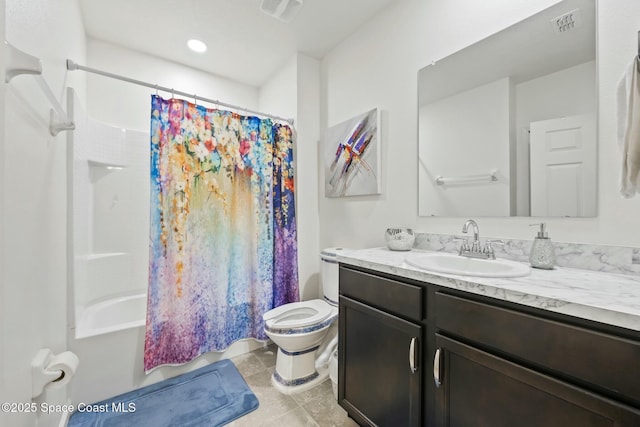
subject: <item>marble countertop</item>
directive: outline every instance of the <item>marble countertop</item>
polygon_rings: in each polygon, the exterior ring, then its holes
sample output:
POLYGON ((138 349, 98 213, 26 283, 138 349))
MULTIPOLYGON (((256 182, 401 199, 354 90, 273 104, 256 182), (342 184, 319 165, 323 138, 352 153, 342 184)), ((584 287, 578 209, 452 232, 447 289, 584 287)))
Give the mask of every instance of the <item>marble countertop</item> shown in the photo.
POLYGON ((552 270, 541 270, 532 268, 528 276, 513 278, 485 278, 430 272, 409 265, 405 262, 406 252, 391 251, 385 248, 374 248, 357 250, 341 250, 336 259, 341 263, 347 264, 452 288, 546 310, 617 326, 640 332, 640 276, 607 273, 576 269, 556 267, 552 270))

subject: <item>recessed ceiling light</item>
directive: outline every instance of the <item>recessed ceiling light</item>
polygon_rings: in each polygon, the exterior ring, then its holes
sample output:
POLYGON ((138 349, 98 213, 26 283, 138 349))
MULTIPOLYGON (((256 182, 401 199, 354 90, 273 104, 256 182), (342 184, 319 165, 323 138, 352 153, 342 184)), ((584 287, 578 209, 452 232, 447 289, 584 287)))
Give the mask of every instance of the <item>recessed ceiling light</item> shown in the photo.
POLYGON ((206 51, 207 47, 205 43, 200 40, 196 39, 192 39, 188 40, 187 45, 191 50, 198 53, 202 53, 206 51))

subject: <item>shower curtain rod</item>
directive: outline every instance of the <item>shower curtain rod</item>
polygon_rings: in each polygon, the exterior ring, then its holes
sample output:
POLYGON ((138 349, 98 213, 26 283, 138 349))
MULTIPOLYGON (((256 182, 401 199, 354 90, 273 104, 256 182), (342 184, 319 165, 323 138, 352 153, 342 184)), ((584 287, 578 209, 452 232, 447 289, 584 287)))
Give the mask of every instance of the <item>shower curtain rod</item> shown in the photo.
POLYGON ((127 82, 147 87, 153 89, 171 93, 172 95, 178 95, 194 99, 195 101, 199 100, 220 106, 223 106, 234 110, 238 110, 278 120, 285 121, 293 125, 295 121, 291 118, 285 118, 278 116, 253 110, 207 98, 169 88, 123 76, 85 66, 78 64, 67 58, 67 70, 73 71, 76 70, 80 70, 127 82))

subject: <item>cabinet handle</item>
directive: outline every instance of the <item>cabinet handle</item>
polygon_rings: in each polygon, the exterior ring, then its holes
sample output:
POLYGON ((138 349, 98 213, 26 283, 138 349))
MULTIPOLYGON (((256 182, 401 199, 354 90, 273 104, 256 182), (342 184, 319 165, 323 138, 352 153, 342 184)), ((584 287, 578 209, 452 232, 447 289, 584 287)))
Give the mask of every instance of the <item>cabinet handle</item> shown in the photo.
POLYGON ((416 337, 412 337, 410 342, 409 351, 409 362, 410 368, 412 373, 415 373, 417 371, 416 360, 416 352, 417 348, 416 343, 417 343, 417 339, 416 337))
POLYGON ((441 350, 439 347, 436 351, 434 356, 433 371, 434 380, 436 387, 440 387, 441 383, 440 374, 440 364, 441 350))

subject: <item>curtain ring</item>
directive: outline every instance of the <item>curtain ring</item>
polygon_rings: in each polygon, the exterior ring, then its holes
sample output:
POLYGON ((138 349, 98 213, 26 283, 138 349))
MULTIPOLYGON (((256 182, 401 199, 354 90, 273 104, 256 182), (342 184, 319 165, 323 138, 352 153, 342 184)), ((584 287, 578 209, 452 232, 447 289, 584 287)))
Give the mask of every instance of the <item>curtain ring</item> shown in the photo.
POLYGON ((174 90, 175 89, 171 88, 171 96, 173 100, 174 98, 174 90))
POLYGON ((193 98, 194 96, 194 103, 197 107, 197 97, 195 93, 194 92, 193 98))
POLYGON ((155 95, 158 96, 159 96, 158 89, 158 84, 155 84, 155 95))

